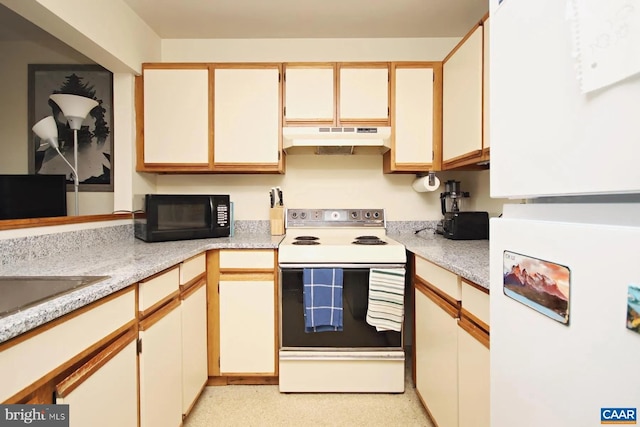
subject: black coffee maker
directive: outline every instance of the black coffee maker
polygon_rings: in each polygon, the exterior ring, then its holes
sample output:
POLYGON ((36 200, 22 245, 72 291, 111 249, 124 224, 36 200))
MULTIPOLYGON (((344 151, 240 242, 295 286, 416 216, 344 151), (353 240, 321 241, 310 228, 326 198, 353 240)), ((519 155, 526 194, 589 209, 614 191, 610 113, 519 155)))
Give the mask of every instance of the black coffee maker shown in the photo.
POLYGON ((443 218, 436 228, 436 233, 441 234, 447 238, 457 240, 471 240, 488 239, 489 227, 489 221, 488 212, 483 212, 461 211, 460 205, 463 198, 469 198, 469 193, 460 190, 460 181, 450 180, 445 182, 445 192, 440 194, 441 204, 441 209, 443 218))

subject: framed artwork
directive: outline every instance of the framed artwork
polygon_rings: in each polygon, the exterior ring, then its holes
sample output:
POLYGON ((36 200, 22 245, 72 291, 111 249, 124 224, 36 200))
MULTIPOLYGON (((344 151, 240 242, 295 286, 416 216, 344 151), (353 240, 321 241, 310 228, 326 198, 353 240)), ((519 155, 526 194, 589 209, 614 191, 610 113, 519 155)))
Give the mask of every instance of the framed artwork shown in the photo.
POLYGON ((72 171, 56 151, 45 143, 31 131, 32 126, 42 118, 52 115, 57 122, 60 151, 70 164, 74 164, 74 141, 73 132, 69 127, 65 118, 57 104, 49 99, 49 95, 58 93, 80 95, 96 100, 100 104, 91 110, 78 133, 78 165, 79 191, 113 191, 113 80, 111 72, 98 65, 28 64, 28 121, 29 143, 29 174, 63 174, 67 176, 68 191, 73 191, 73 182, 72 171))
POLYGON ((568 267, 556 263, 509 251, 503 251, 503 291, 505 295, 565 325, 569 325, 570 290, 571 273, 568 267))
POLYGON ((636 285, 628 285, 627 302, 627 328, 637 333, 640 333, 640 286, 636 285))

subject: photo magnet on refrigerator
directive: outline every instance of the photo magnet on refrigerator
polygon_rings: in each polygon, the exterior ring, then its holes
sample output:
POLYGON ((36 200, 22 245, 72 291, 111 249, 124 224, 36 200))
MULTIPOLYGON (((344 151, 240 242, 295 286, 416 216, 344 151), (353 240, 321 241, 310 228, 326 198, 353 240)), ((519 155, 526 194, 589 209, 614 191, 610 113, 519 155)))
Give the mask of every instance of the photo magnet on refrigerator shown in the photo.
POLYGON ((561 323, 569 325, 570 278, 570 269, 563 265, 508 251, 503 252, 503 291, 505 295, 561 323))
POLYGON ((640 286, 636 285, 629 285, 628 289, 627 300, 627 328, 637 333, 640 333, 640 286))

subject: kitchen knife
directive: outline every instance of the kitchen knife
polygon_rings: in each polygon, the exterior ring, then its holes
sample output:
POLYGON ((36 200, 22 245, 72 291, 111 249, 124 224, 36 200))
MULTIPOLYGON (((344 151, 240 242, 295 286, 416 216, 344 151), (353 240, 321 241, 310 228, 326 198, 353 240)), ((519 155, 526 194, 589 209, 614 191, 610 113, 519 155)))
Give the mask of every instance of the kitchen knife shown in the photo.
POLYGON ((279 206, 283 206, 283 193, 280 187, 276 187, 278 198, 278 202, 279 206))
POLYGON ((275 188, 271 188, 270 193, 270 207, 273 208, 275 207, 276 193, 276 192, 275 188))

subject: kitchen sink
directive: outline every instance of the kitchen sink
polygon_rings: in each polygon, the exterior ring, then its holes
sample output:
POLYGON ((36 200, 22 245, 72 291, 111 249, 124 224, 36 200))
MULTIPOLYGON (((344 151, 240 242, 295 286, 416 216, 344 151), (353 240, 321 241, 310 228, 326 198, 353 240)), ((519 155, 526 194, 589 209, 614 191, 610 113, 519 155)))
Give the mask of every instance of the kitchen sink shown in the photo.
POLYGON ((86 286, 91 285, 108 278, 110 276, 0 276, 0 318, 9 315, 86 286))

